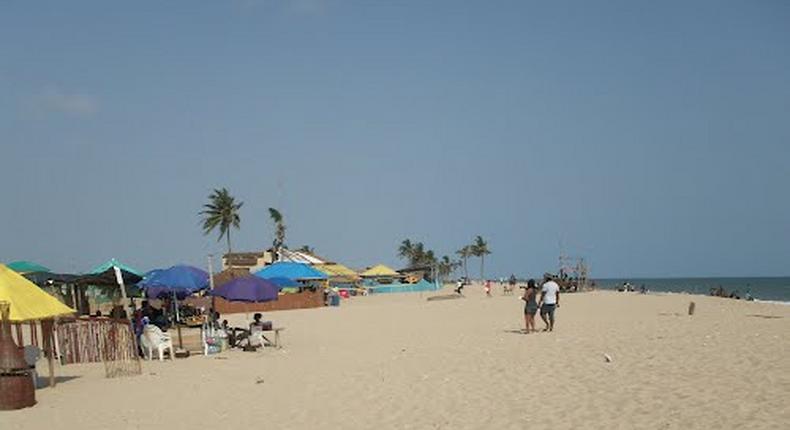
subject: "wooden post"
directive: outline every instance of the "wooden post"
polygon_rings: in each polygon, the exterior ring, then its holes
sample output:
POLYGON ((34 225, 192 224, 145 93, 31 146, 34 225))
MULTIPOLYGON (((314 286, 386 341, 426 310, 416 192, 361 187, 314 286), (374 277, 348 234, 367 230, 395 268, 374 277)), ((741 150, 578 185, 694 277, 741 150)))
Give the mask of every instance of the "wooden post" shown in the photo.
POLYGON ((690 316, 694 314, 695 310, 695 302, 691 301, 688 308, 688 315, 690 316))
POLYGON ((49 385, 52 389, 56 384, 56 381, 54 373, 54 359, 53 336, 54 319, 41 320, 43 346, 47 356, 49 376, 49 385))

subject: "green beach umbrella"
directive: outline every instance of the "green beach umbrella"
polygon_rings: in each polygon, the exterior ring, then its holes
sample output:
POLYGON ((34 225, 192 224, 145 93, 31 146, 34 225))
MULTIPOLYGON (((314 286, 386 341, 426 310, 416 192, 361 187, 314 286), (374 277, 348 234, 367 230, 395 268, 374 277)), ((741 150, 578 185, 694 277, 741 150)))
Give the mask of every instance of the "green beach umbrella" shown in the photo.
POLYGON ((27 261, 16 261, 11 263, 7 264, 7 267, 14 271, 18 273, 41 272, 49 272, 50 269, 42 265, 33 262, 27 261))

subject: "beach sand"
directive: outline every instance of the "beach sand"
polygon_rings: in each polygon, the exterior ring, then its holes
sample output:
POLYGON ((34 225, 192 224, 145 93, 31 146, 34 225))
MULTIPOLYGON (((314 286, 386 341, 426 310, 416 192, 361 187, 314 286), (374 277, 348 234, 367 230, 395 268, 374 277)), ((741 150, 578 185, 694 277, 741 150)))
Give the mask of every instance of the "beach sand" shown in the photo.
MULTIPOLYGON (((251 353, 232 351, 215 356, 143 364, 143 375, 105 380, 102 364, 58 367, 62 382, 55 388, 37 390, 38 406, 18 411, 0 412, 2 429, 189 429, 283 428, 294 429, 338 428, 349 429, 535 429, 787 429, 790 425, 790 306, 747 302, 709 297, 602 292, 562 295, 555 332, 522 335, 523 307, 517 296, 503 296, 498 288, 493 298, 485 298, 480 288, 466 287, 466 299, 427 301, 428 293, 393 294, 345 299, 340 307, 276 312, 264 316, 287 328, 282 337, 284 348, 251 353), (687 316, 688 303, 696 301, 696 314, 687 316)), ((242 325, 244 314, 231 316, 232 321, 242 325)))

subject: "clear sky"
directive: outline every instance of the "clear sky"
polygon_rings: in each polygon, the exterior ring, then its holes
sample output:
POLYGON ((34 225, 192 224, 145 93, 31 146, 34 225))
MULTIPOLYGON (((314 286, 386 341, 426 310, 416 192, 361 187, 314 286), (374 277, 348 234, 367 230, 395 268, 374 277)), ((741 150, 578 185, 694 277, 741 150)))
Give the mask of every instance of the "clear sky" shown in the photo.
POLYGON ((234 250, 257 250, 271 244, 273 230, 266 209, 273 205, 285 213, 290 247, 310 244, 321 254, 356 268, 381 262, 399 266, 395 250, 402 239, 420 240, 440 254, 451 253, 479 234, 490 242, 489 274, 498 276, 538 274, 556 268, 559 251, 588 258, 594 276, 790 275, 790 1, 607 1, 444 1, 242 0, 163 2, 4 1, 0 5, 0 173, 3 193, 0 214, 0 261, 31 259, 59 271, 84 271, 112 256, 145 270, 181 262, 204 265, 207 253, 222 253, 225 243, 202 235, 197 214, 213 187, 226 187, 244 203, 241 230, 233 232, 234 250))

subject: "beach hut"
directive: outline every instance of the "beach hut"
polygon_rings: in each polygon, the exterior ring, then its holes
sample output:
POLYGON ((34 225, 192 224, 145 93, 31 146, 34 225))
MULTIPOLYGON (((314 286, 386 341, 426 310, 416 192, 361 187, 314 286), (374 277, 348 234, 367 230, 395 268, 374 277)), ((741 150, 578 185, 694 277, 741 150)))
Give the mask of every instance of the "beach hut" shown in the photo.
POLYGON ((378 264, 367 269, 361 272, 360 276, 364 278, 394 277, 398 277, 399 273, 393 269, 387 266, 382 264, 378 264))
POLYGON ((360 275, 363 279, 365 285, 391 284, 397 281, 402 276, 393 269, 383 264, 379 264, 369 268, 361 272, 360 275))
POLYGON ((302 286, 299 282, 292 279, 280 277, 276 277, 272 278, 267 278, 267 280, 271 282, 278 287, 281 292, 290 292, 288 293, 298 292, 298 288, 302 286))
POLYGON ((139 296, 140 291, 135 285, 143 279, 142 273, 135 269, 113 258, 100 265, 95 267, 87 274, 77 277, 74 282, 82 288, 82 295, 88 287, 98 288, 105 296, 109 296, 111 300, 115 301, 117 292, 120 292, 120 298, 125 308, 128 304, 128 296, 139 296))
MULTIPOLYGON (((50 386, 54 386, 55 382, 54 375, 54 351, 53 332, 54 318, 73 314, 75 311, 62 303, 16 272, 0 263, 0 301, 7 308, 7 317, 3 324, 17 323, 17 336, 19 343, 22 343, 22 333, 20 323, 31 322, 31 340, 35 342, 36 336, 35 322, 40 322, 43 345, 48 357, 49 377, 50 386)), ((9 327, 4 327, 4 339, 10 332, 9 327)), ((4 361, 7 357, 0 357, 0 361, 4 361)), ((6 338, 6 342, 11 341, 10 338, 6 338)))

